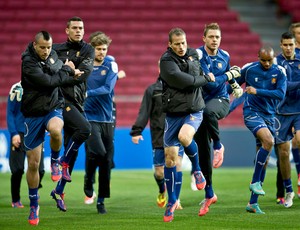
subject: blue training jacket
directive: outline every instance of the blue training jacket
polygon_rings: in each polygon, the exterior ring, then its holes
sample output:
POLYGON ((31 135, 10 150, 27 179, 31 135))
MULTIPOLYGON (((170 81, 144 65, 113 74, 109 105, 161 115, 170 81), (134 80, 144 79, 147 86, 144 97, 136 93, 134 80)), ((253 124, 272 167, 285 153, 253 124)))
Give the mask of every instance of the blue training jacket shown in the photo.
POLYGON ((203 97, 205 102, 206 102, 214 98, 227 98, 229 101, 229 95, 227 91, 226 84, 228 78, 225 73, 230 69, 230 56, 228 52, 223 50, 219 48, 216 56, 209 56, 205 49, 203 45, 197 49, 199 56, 200 64, 203 70, 206 75, 210 72, 214 74, 215 78, 215 82, 210 82, 202 87, 203 91, 203 97))
POLYGON ((109 123, 113 123, 113 104, 114 88, 118 77, 117 72, 118 74, 118 66, 114 59, 109 58, 105 58, 103 63, 99 66, 94 66, 91 74, 87 80, 87 97, 84 104, 84 110, 88 121, 103 122, 109 123))
POLYGON ((25 119, 21 111, 21 102, 18 102, 15 97, 13 101, 10 100, 10 97, 8 97, 7 106, 7 124, 8 130, 11 136, 12 137, 17 134, 19 133, 23 133, 25 132, 25 128, 24 121, 25 119))
POLYGON ((257 94, 255 95, 246 93, 244 105, 243 109, 249 109, 255 112, 263 113, 269 115, 274 115, 278 104, 284 97, 286 92, 287 83, 286 82, 286 71, 282 66, 274 64, 267 70, 263 68, 259 61, 247 64, 242 68, 241 73, 241 77, 237 79, 237 80, 240 85, 246 82, 246 87, 249 86, 256 88, 257 94))
POLYGON ((285 97, 279 104, 277 107, 277 114, 285 115, 300 114, 300 55, 298 52, 296 55, 295 53, 295 58, 291 60, 287 60, 283 55, 284 54, 279 54, 276 58, 277 63, 286 69, 287 77, 287 91, 285 97))

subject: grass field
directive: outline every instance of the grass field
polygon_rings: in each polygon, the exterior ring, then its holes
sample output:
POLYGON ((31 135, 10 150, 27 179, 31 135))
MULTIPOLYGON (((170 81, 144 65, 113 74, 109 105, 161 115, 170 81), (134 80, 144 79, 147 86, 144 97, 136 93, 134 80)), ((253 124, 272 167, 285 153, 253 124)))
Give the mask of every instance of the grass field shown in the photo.
MULTIPOLYGON (((245 207, 249 199, 249 184, 253 169, 247 168, 222 168, 214 170, 214 188, 218 198, 218 202, 211 206, 209 213, 202 217, 198 217, 199 203, 204 197, 204 191, 191 191, 190 186, 190 179, 189 172, 184 172, 183 183, 181 195, 181 202, 184 209, 175 211, 175 217, 172 223, 163 223, 164 210, 157 207, 155 202, 158 190, 153 178, 153 172, 149 170, 134 170, 130 171, 112 170, 111 197, 105 201, 108 213, 104 215, 97 214, 95 204, 89 205, 84 205, 83 180, 83 172, 74 172, 72 176, 72 183, 67 184, 65 191, 65 201, 68 209, 65 213, 58 210, 54 201, 49 195, 55 184, 50 180, 50 175, 46 174, 43 183, 43 187, 40 191, 40 222, 37 228, 42 229, 53 229, 57 230, 78 229, 82 230, 89 229, 113 230, 118 229, 138 230, 147 229, 187 229, 191 230, 196 229, 300 229, 300 199, 295 198, 293 206, 288 209, 276 204, 275 199, 276 191, 275 187, 276 169, 272 168, 268 169, 264 187, 266 195, 259 198, 260 208, 267 213, 263 215, 250 214, 245 211, 245 207)), ((0 229, 29 229, 34 227, 28 224, 27 220, 29 213, 29 204, 26 180, 24 175, 21 192, 22 199, 25 209, 13 209, 10 205, 11 200, 10 193, 10 174, 0 174, 1 189, 0 194, 0 229)), ((296 183, 296 174, 293 170, 293 178, 294 190, 297 190, 296 183)))

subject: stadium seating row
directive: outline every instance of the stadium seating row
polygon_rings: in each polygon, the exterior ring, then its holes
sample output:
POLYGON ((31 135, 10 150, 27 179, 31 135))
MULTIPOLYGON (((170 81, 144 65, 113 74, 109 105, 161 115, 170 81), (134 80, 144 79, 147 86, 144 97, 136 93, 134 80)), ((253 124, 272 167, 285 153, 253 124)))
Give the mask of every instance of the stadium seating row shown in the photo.
MULTIPOLYGON (((6 96, 11 85, 15 82, 20 80, 20 73, 21 55, 28 43, 32 40, 35 33, 41 30, 48 30, 53 36, 55 42, 62 42, 66 40, 65 29, 67 19, 73 16, 80 16, 85 22, 85 40, 87 40, 90 33, 99 30, 108 34, 113 41, 108 54, 115 56, 120 69, 125 69, 127 78, 118 81, 116 86, 115 93, 121 100, 117 100, 118 108, 118 126, 130 126, 136 118, 140 101, 128 101, 121 99, 129 95, 142 95, 146 87, 156 80, 158 73, 157 62, 161 55, 165 51, 168 44, 168 32, 173 27, 181 27, 186 31, 189 45, 196 48, 202 45, 202 34, 205 23, 218 22, 222 29, 222 48, 230 52, 232 65, 241 65, 256 59, 260 43, 259 35, 250 32, 248 24, 239 21, 239 15, 234 11, 228 10, 228 0, 216 0, 208 3, 204 1, 192 0, 188 2, 168 0, 163 1, 159 0, 146 1, 140 0, 80 1, 73 1, 71 5, 65 0, 40 1, 36 0, 16 0, 12 1, 0 1, 0 19, 2 23, 2 32, 0 36, 0 43, 3 44, 0 59, 0 71, 2 75, 0 96, 6 96)), ((229 119, 225 124, 233 124, 241 119, 229 119)), ((1 114, 0 120, 6 119, 1 114)))

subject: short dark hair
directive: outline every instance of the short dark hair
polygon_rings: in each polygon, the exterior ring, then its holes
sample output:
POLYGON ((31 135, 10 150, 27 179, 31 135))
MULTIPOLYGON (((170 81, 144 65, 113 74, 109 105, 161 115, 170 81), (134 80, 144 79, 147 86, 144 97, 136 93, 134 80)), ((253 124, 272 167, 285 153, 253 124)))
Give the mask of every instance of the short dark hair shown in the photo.
POLYGON ((50 33, 46 31, 41 31, 37 33, 35 37, 35 42, 36 42, 42 37, 44 40, 49 41, 52 37, 50 33))
POLYGON ((286 32, 281 35, 281 40, 280 40, 282 43, 282 40, 287 39, 294 39, 295 38, 293 34, 294 33, 288 32, 286 32))
POLYGON ((259 49, 258 55, 260 56, 262 53, 267 53, 273 56, 274 54, 274 49, 268 44, 264 45, 259 49))
POLYGON ((205 25, 203 35, 206 36, 207 32, 210 30, 217 30, 221 31, 220 26, 219 27, 218 23, 211 23, 207 25, 205 25))
POLYGON ((79 17, 75 16, 71 18, 70 18, 67 23, 67 27, 68 29, 72 21, 82 21, 83 23, 83 20, 79 17))
POLYGON ((182 35, 186 35, 186 34, 183 29, 176 27, 178 28, 174 28, 170 30, 169 35, 169 42, 172 42, 172 36, 175 35, 177 36, 182 35))

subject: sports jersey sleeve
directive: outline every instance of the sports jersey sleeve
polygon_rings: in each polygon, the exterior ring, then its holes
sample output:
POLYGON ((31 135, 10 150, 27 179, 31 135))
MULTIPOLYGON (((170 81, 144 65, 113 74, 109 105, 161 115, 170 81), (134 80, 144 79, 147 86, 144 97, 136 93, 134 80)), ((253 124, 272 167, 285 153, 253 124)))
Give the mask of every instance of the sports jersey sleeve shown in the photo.
POLYGON ((110 62, 110 67, 106 76, 105 84, 95 89, 91 89, 87 91, 87 94, 89 97, 94 96, 102 95, 111 93, 113 91, 116 84, 117 79, 118 67, 116 62, 110 62))

